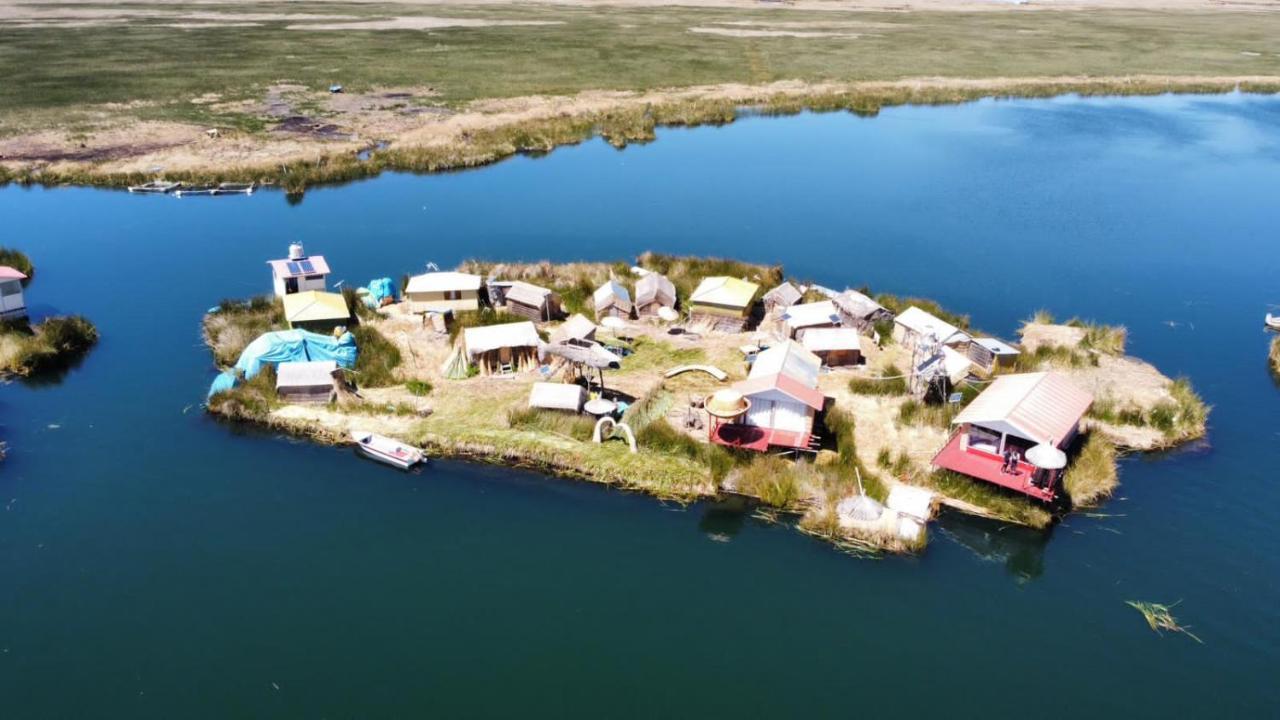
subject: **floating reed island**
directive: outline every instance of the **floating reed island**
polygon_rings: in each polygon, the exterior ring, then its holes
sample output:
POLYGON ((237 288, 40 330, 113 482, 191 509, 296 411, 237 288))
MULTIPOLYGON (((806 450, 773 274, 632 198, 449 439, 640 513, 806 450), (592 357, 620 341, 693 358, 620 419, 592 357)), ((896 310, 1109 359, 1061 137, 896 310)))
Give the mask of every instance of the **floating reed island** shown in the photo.
POLYGON ((81 359, 98 340, 98 332, 91 322, 81 316, 52 316, 32 324, 27 311, 26 289, 35 277, 35 267, 25 253, 12 249, 0 248, 0 379, 16 378, 34 380, 44 380, 68 369, 81 359))
POLYGON ((853 552, 918 552, 927 544, 927 523, 943 508, 1043 529, 1067 512, 1103 502, 1118 485, 1117 454, 1169 448, 1205 435, 1208 409, 1185 380, 1170 380, 1149 364, 1125 355, 1125 329, 1038 314, 1026 322, 1016 343, 988 336, 933 301, 851 289, 838 290, 787 278, 782 268, 722 259, 643 254, 635 263, 464 263, 454 271, 433 271, 336 293, 325 290, 328 264, 295 244, 286 259, 271 261, 274 295, 218 305, 202 321, 205 339, 222 371, 210 391, 207 407, 214 414, 332 443, 348 443, 353 431, 375 432, 442 455, 530 467, 682 502, 732 495, 750 498, 763 513, 853 552))

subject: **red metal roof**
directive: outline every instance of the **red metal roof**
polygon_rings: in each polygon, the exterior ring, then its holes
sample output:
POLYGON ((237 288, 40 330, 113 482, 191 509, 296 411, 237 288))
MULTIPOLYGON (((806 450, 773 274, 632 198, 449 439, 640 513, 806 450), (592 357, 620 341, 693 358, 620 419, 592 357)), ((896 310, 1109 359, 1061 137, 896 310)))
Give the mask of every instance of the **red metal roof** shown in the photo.
POLYGON ((0 279, 15 279, 22 280, 28 277, 23 273, 14 268, 7 266, 0 266, 0 279))
POLYGON ((734 389, 746 396, 772 390, 776 390, 816 410, 821 410, 825 403, 825 397, 821 391, 807 386, 800 381, 784 373, 776 373, 771 375, 751 378, 735 384, 734 389))
POLYGON ((981 426, 1003 425, 1020 436, 1032 441, 1059 444, 1074 430, 1093 402, 1093 396, 1076 385, 1064 374, 1055 371, 1001 376, 971 402, 954 420, 955 424, 970 423, 981 426))

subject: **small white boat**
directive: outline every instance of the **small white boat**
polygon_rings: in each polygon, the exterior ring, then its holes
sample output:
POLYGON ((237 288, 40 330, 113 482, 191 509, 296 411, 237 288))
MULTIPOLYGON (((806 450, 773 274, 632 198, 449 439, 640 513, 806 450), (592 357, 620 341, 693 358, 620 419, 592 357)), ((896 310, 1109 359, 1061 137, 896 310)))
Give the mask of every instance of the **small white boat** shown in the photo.
POLYGON ((179 188, 173 191, 173 195, 177 197, 204 195, 211 196, 217 194, 217 189, 211 185, 193 185, 179 188))
POLYGON ((1265 323, 1268 328, 1280 330, 1280 316, 1276 316, 1268 312, 1265 317, 1265 323))
POLYGON ((128 187, 128 191, 132 193, 145 193, 166 194, 176 190, 182 187, 182 183, 178 182, 171 182, 160 180, 155 180, 140 185, 128 187))
POLYGON ((218 195, 227 194, 242 194, 249 195, 253 193, 256 187, 256 183, 220 183, 216 188, 214 194, 218 195))
POLYGON ((420 449, 409 446, 390 438, 366 431, 352 430, 351 436, 356 445, 358 451, 371 459, 405 470, 425 461, 425 455, 420 449))

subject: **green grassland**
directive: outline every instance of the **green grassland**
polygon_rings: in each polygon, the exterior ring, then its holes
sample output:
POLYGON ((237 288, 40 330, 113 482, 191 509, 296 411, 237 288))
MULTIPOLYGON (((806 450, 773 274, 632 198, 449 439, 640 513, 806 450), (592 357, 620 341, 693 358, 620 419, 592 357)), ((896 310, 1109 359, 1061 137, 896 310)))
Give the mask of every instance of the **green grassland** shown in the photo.
MULTIPOLYGON (((432 102, 452 108, 472 100, 539 94, 569 94, 590 89, 640 89, 729 82, 760 83, 786 79, 850 81, 936 76, 965 78, 1154 75, 1227 76, 1280 75, 1280 12, 1037 11, 941 12, 811 12, 778 7, 751 9, 572 7, 526 4, 472 6, 365 3, 247 2, 200 8, 226 17, 201 27, 174 28, 175 17, 131 17, 114 24, 27 27, 0 21, 0 134, 99 122, 115 113, 133 118, 187 121, 259 130, 268 119, 254 109, 231 107, 236 100, 260 101, 270 84, 290 81, 319 91, 337 81, 356 93, 376 87, 433 88, 432 102), (227 26, 241 13, 306 13, 348 15, 371 19, 419 15, 556 23, 536 26, 451 27, 432 30, 288 30, 289 20, 265 19, 252 26, 227 26), (857 37, 732 37, 691 32, 691 28, 722 28, 739 23, 821 23, 857 37), (219 94, 220 102, 191 103, 206 92, 219 94)), ((153 3, 101 4, 77 8, 181 12, 190 8, 153 3)))

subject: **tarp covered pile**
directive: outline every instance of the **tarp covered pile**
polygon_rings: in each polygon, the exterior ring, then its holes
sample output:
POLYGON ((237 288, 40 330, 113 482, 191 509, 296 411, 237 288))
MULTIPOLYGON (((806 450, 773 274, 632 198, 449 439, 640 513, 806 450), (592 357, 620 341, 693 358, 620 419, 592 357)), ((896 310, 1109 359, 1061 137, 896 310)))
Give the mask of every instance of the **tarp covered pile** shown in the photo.
POLYGON ((384 298, 390 298, 394 301, 397 296, 396 286, 391 279, 385 277, 370 281, 367 288, 368 292, 365 296, 365 301, 368 306, 374 309, 382 306, 384 298))
POLYGON ((358 354, 355 339, 351 333, 345 333, 338 338, 296 329, 264 333, 246 347, 232 370, 225 371, 216 378, 210 387, 209 396, 234 388, 239 375, 247 380, 257 376, 265 364, 276 365, 282 362, 300 362, 333 360, 339 367, 353 368, 358 354))

